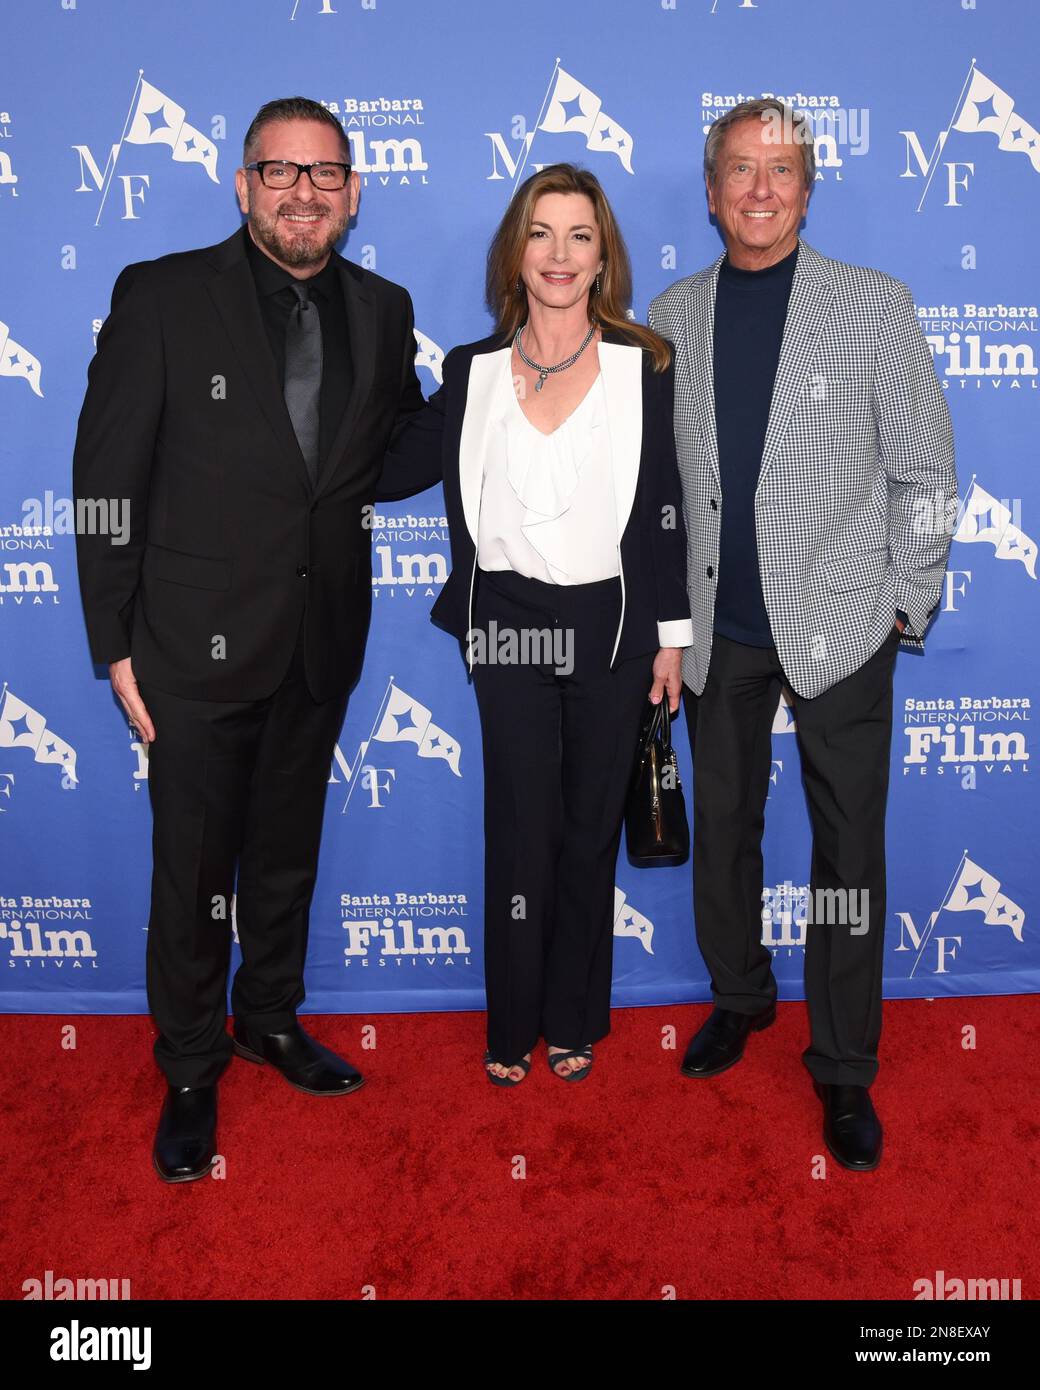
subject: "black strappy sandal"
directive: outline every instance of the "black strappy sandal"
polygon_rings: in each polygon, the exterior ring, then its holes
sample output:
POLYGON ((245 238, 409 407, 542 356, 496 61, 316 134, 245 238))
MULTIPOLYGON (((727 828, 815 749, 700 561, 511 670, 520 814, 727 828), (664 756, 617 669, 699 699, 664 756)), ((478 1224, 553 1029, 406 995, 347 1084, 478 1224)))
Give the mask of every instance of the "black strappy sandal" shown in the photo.
MULTIPOLYGON (((488 1051, 484 1058, 486 1074, 491 1084, 502 1087, 513 1087, 520 1084, 526 1078, 531 1066, 531 1062, 522 1058, 517 1062, 508 1066, 509 1071, 515 1066, 521 1067, 524 1074, 521 1078, 499 1077, 487 1069, 489 1063, 493 1063, 497 1060, 488 1051)), ((508 1065, 503 1063, 499 1065, 508 1065)))
POLYGON ((551 1070, 558 1079, 568 1082, 583 1080, 592 1069, 592 1045, 588 1044, 583 1048, 565 1052, 547 1053, 547 1059, 551 1070), (567 1061, 579 1057, 588 1059, 588 1066, 562 1074, 556 1071, 556 1065, 562 1061, 567 1061))

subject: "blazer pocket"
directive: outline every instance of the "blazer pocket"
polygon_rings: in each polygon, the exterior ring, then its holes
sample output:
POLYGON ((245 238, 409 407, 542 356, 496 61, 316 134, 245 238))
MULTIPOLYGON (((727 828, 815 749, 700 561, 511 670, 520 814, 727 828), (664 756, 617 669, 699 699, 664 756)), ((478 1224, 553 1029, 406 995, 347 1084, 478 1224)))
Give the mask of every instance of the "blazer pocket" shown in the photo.
POLYGON ((174 550, 150 542, 145 545, 144 570, 150 576, 164 581, 207 590, 226 590, 230 588, 232 562, 228 559, 204 557, 174 550))
POLYGON ((888 555, 884 550, 830 559, 825 562, 825 575, 827 586, 831 591, 840 593, 851 592, 877 585, 884 576, 888 568, 888 555))

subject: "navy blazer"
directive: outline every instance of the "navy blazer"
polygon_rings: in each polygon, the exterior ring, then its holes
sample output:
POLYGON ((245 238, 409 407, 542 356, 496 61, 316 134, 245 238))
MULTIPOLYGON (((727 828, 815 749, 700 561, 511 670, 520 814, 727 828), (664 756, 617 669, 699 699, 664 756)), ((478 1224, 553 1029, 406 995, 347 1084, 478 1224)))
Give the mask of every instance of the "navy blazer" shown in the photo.
MULTIPOLYGON (((687 549, 681 486, 676 459, 673 426, 674 368, 654 372, 649 353, 608 328, 597 346, 605 395, 617 516, 622 607, 610 665, 664 646, 686 647, 694 640, 686 580, 687 549)), ((429 472, 436 453, 440 458, 452 557, 452 572, 431 611, 431 621, 464 642, 470 629, 479 572, 476 561, 478 519, 489 412, 504 354, 511 352, 511 339, 498 334, 452 349, 443 360, 443 384, 421 411, 406 418, 394 433, 382 479, 389 491, 396 476, 402 479, 429 472)))

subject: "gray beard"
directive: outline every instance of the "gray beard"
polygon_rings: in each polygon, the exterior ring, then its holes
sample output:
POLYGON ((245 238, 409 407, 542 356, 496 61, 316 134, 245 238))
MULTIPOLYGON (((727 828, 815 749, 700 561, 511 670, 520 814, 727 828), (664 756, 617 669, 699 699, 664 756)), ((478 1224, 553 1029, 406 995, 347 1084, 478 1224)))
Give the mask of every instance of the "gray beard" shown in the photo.
POLYGON ((295 235, 277 212, 272 217, 261 217, 251 208, 249 216, 249 225, 256 241, 284 264, 296 267, 304 267, 322 262, 346 230, 349 219, 346 215, 337 221, 330 213, 325 216, 325 235, 316 241, 305 234, 295 235))

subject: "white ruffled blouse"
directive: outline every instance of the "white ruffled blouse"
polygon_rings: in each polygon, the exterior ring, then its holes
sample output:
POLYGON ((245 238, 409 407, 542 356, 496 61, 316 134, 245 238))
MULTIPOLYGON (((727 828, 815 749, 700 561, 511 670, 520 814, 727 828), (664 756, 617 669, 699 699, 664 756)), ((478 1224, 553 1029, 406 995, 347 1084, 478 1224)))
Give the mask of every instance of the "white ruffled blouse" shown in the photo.
POLYGON ((477 563, 482 570, 511 570, 542 582, 570 585, 594 582, 618 576, 619 562, 616 514, 602 375, 598 375, 584 398, 566 420, 550 434, 544 434, 525 417, 513 387, 510 359, 507 355, 489 429, 478 524, 477 563))

